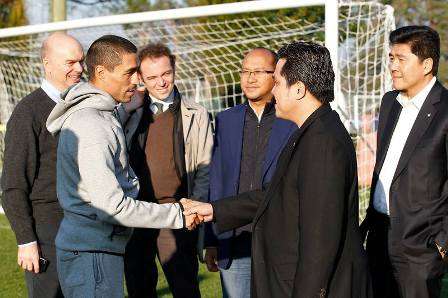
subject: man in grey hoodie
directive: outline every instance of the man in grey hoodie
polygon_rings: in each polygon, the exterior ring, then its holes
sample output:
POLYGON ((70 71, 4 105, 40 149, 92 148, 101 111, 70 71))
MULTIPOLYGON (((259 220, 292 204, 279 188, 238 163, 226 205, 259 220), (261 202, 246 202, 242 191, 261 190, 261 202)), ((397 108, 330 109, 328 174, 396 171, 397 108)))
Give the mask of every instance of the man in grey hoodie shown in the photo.
POLYGON ((57 165, 57 196, 65 213, 56 238, 58 272, 63 292, 66 297, 123 297, 123 252, 132 231, 129 227, 181 229, 194 221, 195 217, 183 217, 181 204, 175 203, 163 205, 135 200, 139 190, 138 180, 129 165, 126 147, 126 142, 119 116, 120 110, 116 104, 129 102, 138 82, 137 71, 137 48, 129 41, 118 36, 106 35, 93 42, 88 51, 85 59, 89 78, 88 82, 79 84, 69 90, 63 99, 52 111, 47 121, 47 128, 53 134, 59 134, 57 165))

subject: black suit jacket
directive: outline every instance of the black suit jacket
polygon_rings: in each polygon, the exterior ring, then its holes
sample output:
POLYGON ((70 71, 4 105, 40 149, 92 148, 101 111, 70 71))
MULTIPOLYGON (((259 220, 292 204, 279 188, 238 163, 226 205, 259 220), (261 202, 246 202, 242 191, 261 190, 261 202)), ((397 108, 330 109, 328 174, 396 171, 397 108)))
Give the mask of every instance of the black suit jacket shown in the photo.
POLYGON ((327 105, 323 105, 309 117, 299 130, 292 135, 279 158, 277 169, 267 190, 250 192, 212 203, 218 230, 225 231, 253 222, 252 267, 252 297, 336 297, 340 298, 355 297, 369 297, 370 292, 366 261, 361 241, 358 225, 358 200, 357 169, 355 153, 351 139, 336 113, 327 105))
MULTIPOLYGON (((411 263, 419 267, 420 274, 430 277, 438 276, 444 272, 445 268, 437 249, 433 243, 434 240, 445 248, 448 248, 448 158, 448 91, 437 81, 425 101, 407 139, 391 184, 390 193, 390 218, 391 228, 389 232, 389 250, 391 254, 403 257, 411 263)), ((398 91, 391 91, 384 95, 380 110, 377 140, 377 153, 371 189, 370 205, 364 225, 368 231, 369 225, 369 219, 373 210, 373 195, 378 180, 394 129, 401 111, 401 106, 396 99, 398 91)))

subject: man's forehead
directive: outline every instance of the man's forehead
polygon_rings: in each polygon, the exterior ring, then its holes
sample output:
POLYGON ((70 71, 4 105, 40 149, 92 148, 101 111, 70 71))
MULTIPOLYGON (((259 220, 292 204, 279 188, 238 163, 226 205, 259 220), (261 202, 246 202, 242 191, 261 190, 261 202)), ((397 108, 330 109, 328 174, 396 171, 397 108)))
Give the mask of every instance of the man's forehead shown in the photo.
POLYGON ((48 51, 47 55, 50 60, 53 57, 57 57, 66 60, 82 60, 84 56, 84 54, 83 50, 81 46, 75 43, 62 47, 57 47, 57 46, 49 48, 49 53, 48 51))
POLYGON ((145 57, 142 61, 142 65, 143 63, 146 64, 150 65, 161 64, 170 64, 170 60, 169 57, 163 55, 163 56, 152 57, 154 56, 145 57))
POLYGON ((257 49, 250 52, 244 57, 243 62, 242 61, 243 66, 248 65, 255 64, 259 64, 261 67, 266 66, 275 66, 274 61, 275 63, 275 60, 271 53, 270 53, 266 50, 257 49))
POLYGON ((412 51, 410 45, 403 43, 405 44, 395 44, 391 45, 390 50, 390 54, 412 54, 412 51))
POLYGON ((143 60, 140 65, 140 69, 142 72, 149 73, 156 73, 161 71, 164 72, 170 70, 172 70, 172 67, 169 58, 165 56, 162 56, 158 57, 148 57, 144 59, 143 60))

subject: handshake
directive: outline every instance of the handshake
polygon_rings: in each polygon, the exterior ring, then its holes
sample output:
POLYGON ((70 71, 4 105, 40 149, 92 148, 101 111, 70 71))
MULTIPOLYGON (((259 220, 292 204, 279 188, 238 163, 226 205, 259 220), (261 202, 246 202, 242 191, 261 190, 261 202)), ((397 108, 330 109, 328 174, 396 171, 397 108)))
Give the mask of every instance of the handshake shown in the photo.
POLYGON ((212 205, 208 203, 204 203, 184 198, 179 201, 184 210, 183 213, 185 217, 185 226, 188 230, 192 230, 196 228, 200 224, 204 222, 209 222, 213 220, 213 209, 212 205))

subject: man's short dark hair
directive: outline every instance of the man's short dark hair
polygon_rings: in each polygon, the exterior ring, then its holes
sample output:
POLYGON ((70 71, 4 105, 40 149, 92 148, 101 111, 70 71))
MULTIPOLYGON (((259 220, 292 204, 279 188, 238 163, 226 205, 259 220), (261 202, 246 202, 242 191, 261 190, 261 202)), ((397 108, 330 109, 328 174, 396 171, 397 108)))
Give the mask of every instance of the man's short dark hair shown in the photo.
POLYGON ((288 86, 291 86, 299 81, 303 83, 309 91, 314 96, 323 103, 327 103, 334 100, 334 83, 335 77, 329 52, 327 48, 318 44, 311 42, 294 42, 284 46, 279 50, 278 55, 279 59, 285 59, 286 61, 281 71, 281 75, 286 79, 288 86))
POLYGON ((137 53, 137 47, 130 41, 122 37, 113 35, 105 35, 94 41, 89 48, 86 55, 85 61, 89 79, 94 78, 95 74, 95 67, 99 65, 103 66, 108 70, 113 72, 114 68, 122 63, 123 55, 128 54, 137 53))
POLYGON ((438 33, 433 29, 427 26, 406 26, 397 29, 391 32, 389 39, 391 45, 398 44, 407 44, 411 47, 411 52, 418 57, 420 61, 421 61, 430 57, 433 61, 432 75, 437 75, 440 56, 440 38, 438 33))
POLYGON ((150 43, 147 45, 139 51, 138 57, 139 65, 141 65, 141 63, 144 59, 149 58, 153 59, 155 58, 159 58, 164 56, 169 58, 170 63, 173 69, 175 68, 175 64, 176 58, 171 52, 171 51, 165 44, 159 43, 150 43))

